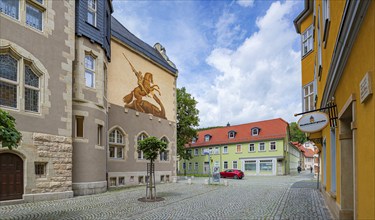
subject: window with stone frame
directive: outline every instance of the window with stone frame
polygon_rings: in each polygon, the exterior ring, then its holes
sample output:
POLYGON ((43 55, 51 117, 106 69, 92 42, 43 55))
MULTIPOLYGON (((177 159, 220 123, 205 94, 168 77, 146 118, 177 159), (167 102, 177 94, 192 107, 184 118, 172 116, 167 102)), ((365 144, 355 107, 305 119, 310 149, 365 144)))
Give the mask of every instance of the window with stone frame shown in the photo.
POLYGON ((44 14, 46 10, 45 2, 42 0, 26 0, 22 1, 18 0, 0 0, 0 12, 27 25, 28 26, 43 32, 43 20, 44 14), (20 11, 20 8, 27 9, 20 11))
POLYGON ((223 153, 226 154, 228 153, 228 148, 229 147, 225 146, 223 148, 223 153))
POLYGON ((200 149, 196 148, 194 150, 194 155, 197 156, 198 156, 199 152, 199 150, 200 149))
POLYGON ((34 163, 35 171, 35 175, 39 178, 45 178, 46 176, 46 171, 47 163, 45 162, 36 162, 34 163))
POLYGON ((233 169, 237 169, 238 168, 237 163, 237 161, 232 161, 232 167, 233 169))
POLYGON ((0 0, 0 13, 2 13, 13 18, 18 20, 19 19, 19 15, 20 1, 18 0, 0 0))
POLYGON ((199 163, 197 162, 195 162, 194 170, 198 170, 199 167, 199 163))
POLYGON ((123 133, 118 129, 115 129, 110 132, 108 141, 109 143, 109 157, 115 159, 123 159, 124 157, 124 150, 125 146, 124 137, 123 133))
MULTIPOLYGON (((137 146, 138 146, 139 141, 146 139, 148 137, 145 133, 141 133, 137 138, 137 146)), ((141 160, 145 159, 144 158, 143 151, 139 150, 137 150, 137 154, 138 154, 137 158, 141 160)))
MULTIPOLYGON (((169 156, 169 151, 167 150, 165 151, 164 152, 160 152, 160 161, 168 161, 169 159, 168 154, 169 156)), ((165 142, 167 144, 167 148, 168 149, 169 142, 167 138, 166 137, 162 137, 164 138, 161 138, 161 141, 165 142)))
POLYGON ((87 3, 88 3, 87 18, 87 22, 92 25, 95 26, 96 26, 97 20, 97 0, 88 0, 87 3))
POLYGON ((0 106, 8 108, 20 110, 21 111, 39 113, 40 111, 40 95, 41 80, 42 74, 36 71, 36 68, 33 67, 30 62, 25 60, 21 57, 16 58, 10 53, 0 53, 0 106), (24 102, 20 104, 20 100, 24 100, 24 102))
POLYGON ((91 55, 87 54, 89 55, 85 55, 85 84, 86 86, 91 88, 95 88, 95 73, 96 67, 95 69, 96 63, 95 58, 91 55))

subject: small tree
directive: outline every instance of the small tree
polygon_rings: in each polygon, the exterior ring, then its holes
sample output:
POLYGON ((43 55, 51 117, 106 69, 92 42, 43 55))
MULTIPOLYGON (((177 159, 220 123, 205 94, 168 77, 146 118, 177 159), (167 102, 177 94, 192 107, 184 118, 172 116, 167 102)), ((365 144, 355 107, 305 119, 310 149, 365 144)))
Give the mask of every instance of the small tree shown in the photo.
POLYGON ((11 150, 14 146, 16 148, 21 140, 22 136, 20 132, 15 128, 15 119, 7 112, 1 109, 0 110, 0 143, 2 147, 7 147, 11 150))
MULTIPOLYGON (((138 150, 144 151, 143 152, 144 158, 148 160, 150 160, 150 167, 153 168, 154 166, 153 167, 154 160, 156 160, 160 152, 165 152, 167 147, 167 143, 164 142, 155 137, 148 137, 138 143, 138 150)), ((148 199, 147 194, 151 195, 150 196, 150 199, 156 199, 156 192, 154 195, 153 188, 154 184, 155 186, 155 181, 153 178, 154 170, 152 169, 148 169, 149 173, 147 175, 149 176, 148 183, 149 184, 146 190, 146 199, 148 199)))

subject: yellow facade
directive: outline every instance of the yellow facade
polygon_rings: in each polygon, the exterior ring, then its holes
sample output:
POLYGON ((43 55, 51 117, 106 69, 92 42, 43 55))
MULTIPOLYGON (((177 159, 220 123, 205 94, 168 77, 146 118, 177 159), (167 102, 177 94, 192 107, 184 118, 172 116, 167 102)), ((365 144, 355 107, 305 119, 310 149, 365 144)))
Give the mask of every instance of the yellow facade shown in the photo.
POLYGON ((313 37, 314 45, 313 51, 304 56, 301 61, 302 69, 302 87, 314 81, 314 104, 316 110, 326 107, 330 104, 336 104, 337 114, 331 114, 337 117, 337 125, 328 126, 318 133, 310 134, 310 138, 321 138, 322 144, 317 144, 320 149, 320 167, 321 191, 334 217, 342 219, 375 219, 375 116, 375 104, 372 92, 370 89, 374 87, 375 53, 375 1, 327 1, 318 0, 314 1, 305 1, 305 9, 294 21, 298 33, 303 34, 310 25, 314 25, 314 33, 313 37), (325 22, 327 17, 329 24, 328 28, 325 22), (365 77, 369 76, 367 83, 365 77), (321 55, 321 62, 318 61, 321 55))

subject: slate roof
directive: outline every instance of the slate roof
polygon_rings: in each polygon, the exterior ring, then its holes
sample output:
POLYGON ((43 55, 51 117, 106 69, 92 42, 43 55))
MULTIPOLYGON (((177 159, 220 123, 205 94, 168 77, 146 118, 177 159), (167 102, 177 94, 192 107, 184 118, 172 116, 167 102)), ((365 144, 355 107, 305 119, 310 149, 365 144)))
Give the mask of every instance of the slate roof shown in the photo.
POLYGON ((199 131, 198 134, 198 138, 195 143, 191 143, 190 146, 186 146, 187 148, 191 148, 216 145, 229 144, 241 143, 258 141, 267 140, 284 139, 287 135, 287 131, 288 123, 280 118, 276 118, 278 119, 274 119, 244 124, 231 126, 222 127, 199 131), (251 135, 251 129, 256 127, 260 129, 259 133, 256 137, 251 135), (228 133, 230 131, 235 131, 236 133, 235 137, 229 140, 228 133), (206 142, 204 140, 204 135, 211 135, 210 141, 206 142))
POLYGON ((144 55, 165 68, 175 74, 177 74, 178 70, 171 66, 155 48, 149 45, 137 37, 133 34, 120 23, 116 18, 112 16, 111 21, 111 32, 112 36, 116 38, 136 51, 144 55))

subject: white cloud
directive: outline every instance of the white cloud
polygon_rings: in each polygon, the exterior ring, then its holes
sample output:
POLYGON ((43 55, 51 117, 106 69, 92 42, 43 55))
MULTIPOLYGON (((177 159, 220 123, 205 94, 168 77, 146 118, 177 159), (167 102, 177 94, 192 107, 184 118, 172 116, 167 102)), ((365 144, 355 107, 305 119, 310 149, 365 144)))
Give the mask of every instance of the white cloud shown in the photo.
POLYGON ((236 3, 243 7, 253 7, 254 5, 254 0, 239 0, 235 1, 238 2, 236 3))
POLYGON ((240 25, 239 24, 237 16, 233 13, 230 13, 226 11, 224 11, 215 26, 215 32, 214 32, 216 36, 217 46, 226 47, 231 46, 234 41, 238 40, 243 38, 246 31, 242 29, 240 25))
POLYGON ((300 53, 292 50, 292 44, 298 36, 295 33, 291 21, 286 19, 286 15, 290 12, 294 2, 287 2, 282 4, 278 2, 273 3, 264 16, 257 19, 256 24, 259 30, 247 39, 237 48, 233 50, 222 48, 217 48, 212 51, 206 62, 221 73, 215 80, 213 85, 208 90, 205 94, 201 94, 197 99, 199 102, 198 107, 201 113, 200 116, 202 122, 201 127, 219 125, 223 125, 228 121, 232 124, 244 123, 252 121, 281 117, 288 121, 294 121, 293 114, 301 109, 299 88, 300 78, 300 53))

